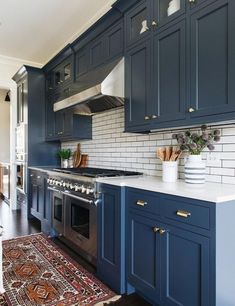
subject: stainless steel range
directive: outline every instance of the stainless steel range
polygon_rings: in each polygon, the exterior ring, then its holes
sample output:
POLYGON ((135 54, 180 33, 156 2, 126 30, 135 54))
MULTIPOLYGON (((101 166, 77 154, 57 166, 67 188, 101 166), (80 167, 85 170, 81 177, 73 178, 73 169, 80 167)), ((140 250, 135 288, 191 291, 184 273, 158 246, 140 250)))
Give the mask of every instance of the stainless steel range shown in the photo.
POLYGON ((50 176, 47 181, 49 190, 52 191, 52 219, 53 227, 64 242, 69 243, 71 247, 93 264, 96 265, 97 249, 97 207, 99 200, 99 195, 96 189, 96 178, 102 177, 131 176, 142 175, 141 173, 118 170, 103 169, 95 168, 71 168, 69 169, 53 169, 53 175, 50 176))

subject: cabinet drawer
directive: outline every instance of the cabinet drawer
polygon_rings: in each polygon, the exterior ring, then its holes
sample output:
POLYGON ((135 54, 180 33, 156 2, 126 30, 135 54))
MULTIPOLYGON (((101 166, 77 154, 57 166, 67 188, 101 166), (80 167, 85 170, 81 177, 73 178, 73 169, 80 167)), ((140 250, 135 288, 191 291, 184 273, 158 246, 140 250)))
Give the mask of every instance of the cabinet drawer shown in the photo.
POLYGON ((161 198, 161 208, 162 212, 161 212, 164 216, 165 218, 173 220, 178 222, 183 223, 194 226, 209 230, 210 228, 210 210, 209 208, 204 206, 200 206, 200 202, 193 204, 191 202, 187 202, 165 198, 161 198))
POLYGON ((138 191, 134 189, 131 189, 127 191, 127 202, 128 206, 130 209, 134 209, 139 211, 142 213, 147 213, 160 215, 159 202, 159 196, 154 193, 138 190, 138 191))
POLYGON ((30 176, 31 182, 37 185, 41 185, 43 182, 43 173, 36 171, 32 171, 31 169, 30 174, 30 176))

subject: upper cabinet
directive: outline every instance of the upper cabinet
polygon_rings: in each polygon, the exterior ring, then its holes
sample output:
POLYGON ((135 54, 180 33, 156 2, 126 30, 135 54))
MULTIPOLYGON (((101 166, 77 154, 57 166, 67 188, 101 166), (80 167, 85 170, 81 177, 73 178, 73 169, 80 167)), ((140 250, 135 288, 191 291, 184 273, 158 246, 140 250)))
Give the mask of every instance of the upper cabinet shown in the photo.
POLYGON ((190 100, 189 111, 192 119, 206 116, 218 115, 233 112, 235 111, 235 93, 234 89, 235 75, 235 42, 234 38, 235 24, 235 20, 234 16, 235 10, 235 0, 225 0, 223 1, 214 1, 214 3, 202 9, 198 10, 190 16, 190 51, 191 65, 190 69, 191 75, 190 100))
POLYGON ((126 48, 137 42, 149 36, 152 31, 156 31, 162 26, 169 22, 178 17, 185 12, 186 4, 185 0, 175 0, 174 3, 170 0, 147 0, 139 2, 136 6, 126 13, 125 20, 126 48))
POLYGON ((132 9, 126 13, 125 18, 125 34, 126 46, 130 46, 130 45, 139 41, 149 35, 150 26, 151 18, 151 1, 149 1, 145 0, 145 1, 138 2, 138 5, 137 5, 132 9))
POLYGON ((57 66, 53 69, 52 74, 53 86, 52 84, 53 89, 57 90, 59 89, 60 90, 70 83, 73 82, 74 78, 73 76, 74 70, 74 66, 73 55, 72 55, 57 66))
POLYGON ((21 79, 17 85, 17 124, 25 123, 26 117, 25 110, 26 112, 27 104, 27 90, 28 86, 27 81, 27 77, 24 77, 22 80, 21 79))
POLYGON ((88 72, 93 70, 109 62, 114 59, 123 55, 123 19, 112 26, 112 27, 105 31, 100 35, 93 40, 88 43, 87 45, 80 48, 79 45, 74 47, 75 51, 75 73, 76 81, 88 72))
POLYGON ((233 36, 235 29, 235 1, 229 0, 206 1, 194 0, 182 1, 178 0, 168 1, 155 0, 157 1, 148 0, 139 2, 125 13, 126 61, 126 100, 125 107, 126 119, 125 130, 129 132, 146 132, 157 129, 223 121, 234 119, 235 105, 235 93, 233 89, 235 78, 235 43, 233 36))

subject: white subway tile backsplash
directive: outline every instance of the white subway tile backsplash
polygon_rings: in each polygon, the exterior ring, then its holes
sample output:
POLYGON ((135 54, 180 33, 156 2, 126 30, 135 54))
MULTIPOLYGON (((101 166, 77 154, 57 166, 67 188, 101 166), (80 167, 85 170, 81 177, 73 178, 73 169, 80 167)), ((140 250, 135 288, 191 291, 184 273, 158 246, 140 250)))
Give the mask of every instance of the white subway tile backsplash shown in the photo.
MULTIPOLYGON (((139 171, 149 175, 158 176, 162 176, 162 163, 156 156, 156 151, 157 147, 172 145, 177 145, 176 141, 171 139, 174 132, 167 130, 166 132, 162 131, 156 132, 149 134, 140 134, 124 133, 124 110, 121 108, 93 116, 93 140, 87 141, 81 141, 82 153, 89 155, 89 166, 94 167, 100 167, 139 171)), ((213 167, 207 167, 207 172, 206 181, 231 184, 235 184, 235 124, 218 127, 222 133, 221 141, 215 147, 215 152, 220 153, 221 160, 213 167)), ((182 157, 179 162, 179 177, 184 180, 184 158, 182 157)), ((61 147, 70 148, 75 151, 78 142, 64 142, 61 147)), ((206 161, 208 150, 203 153, 203 159, 206 161)), ((195 131, 199 130, 196 127, 195 131)))

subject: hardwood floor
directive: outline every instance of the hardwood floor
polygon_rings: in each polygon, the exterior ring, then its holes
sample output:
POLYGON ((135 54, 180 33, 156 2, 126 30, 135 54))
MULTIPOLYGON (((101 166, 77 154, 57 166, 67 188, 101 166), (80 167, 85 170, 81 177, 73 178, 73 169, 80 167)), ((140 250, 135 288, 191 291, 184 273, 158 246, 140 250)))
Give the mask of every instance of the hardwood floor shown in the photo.
MULTIPOLYGON (((29 220, 27 219, 26 210, 24 207, 21 211, 11 211, 8 205, 4 202, 0 200, 0 225, 4 226, 3 240, 9 239, 21 236, 23 236, 41 232, 40 222, 35 219, 29 220)), ((127 306, 149 306, 151 305, 136 294, 132 294, 128 296, 123 295, 121 299, 117 301, 108 305, 127 306)), ((55 243, 68 254, 76 261, 91 273, 96 274, 95 268, 88 263, 86 261, 57 239, 53 239, 55 243)))
POLYGON ((10 208, 5 202, 0 200, 0 223, 4 228, 3 236, 3 240, 10 239, 15 237, 28 235, 40 232, 41 230, 40 222, 38 220, 34 219, 29 221, 27 220, 26 209, 19 210, 15 211, 11 211, 10 208))

